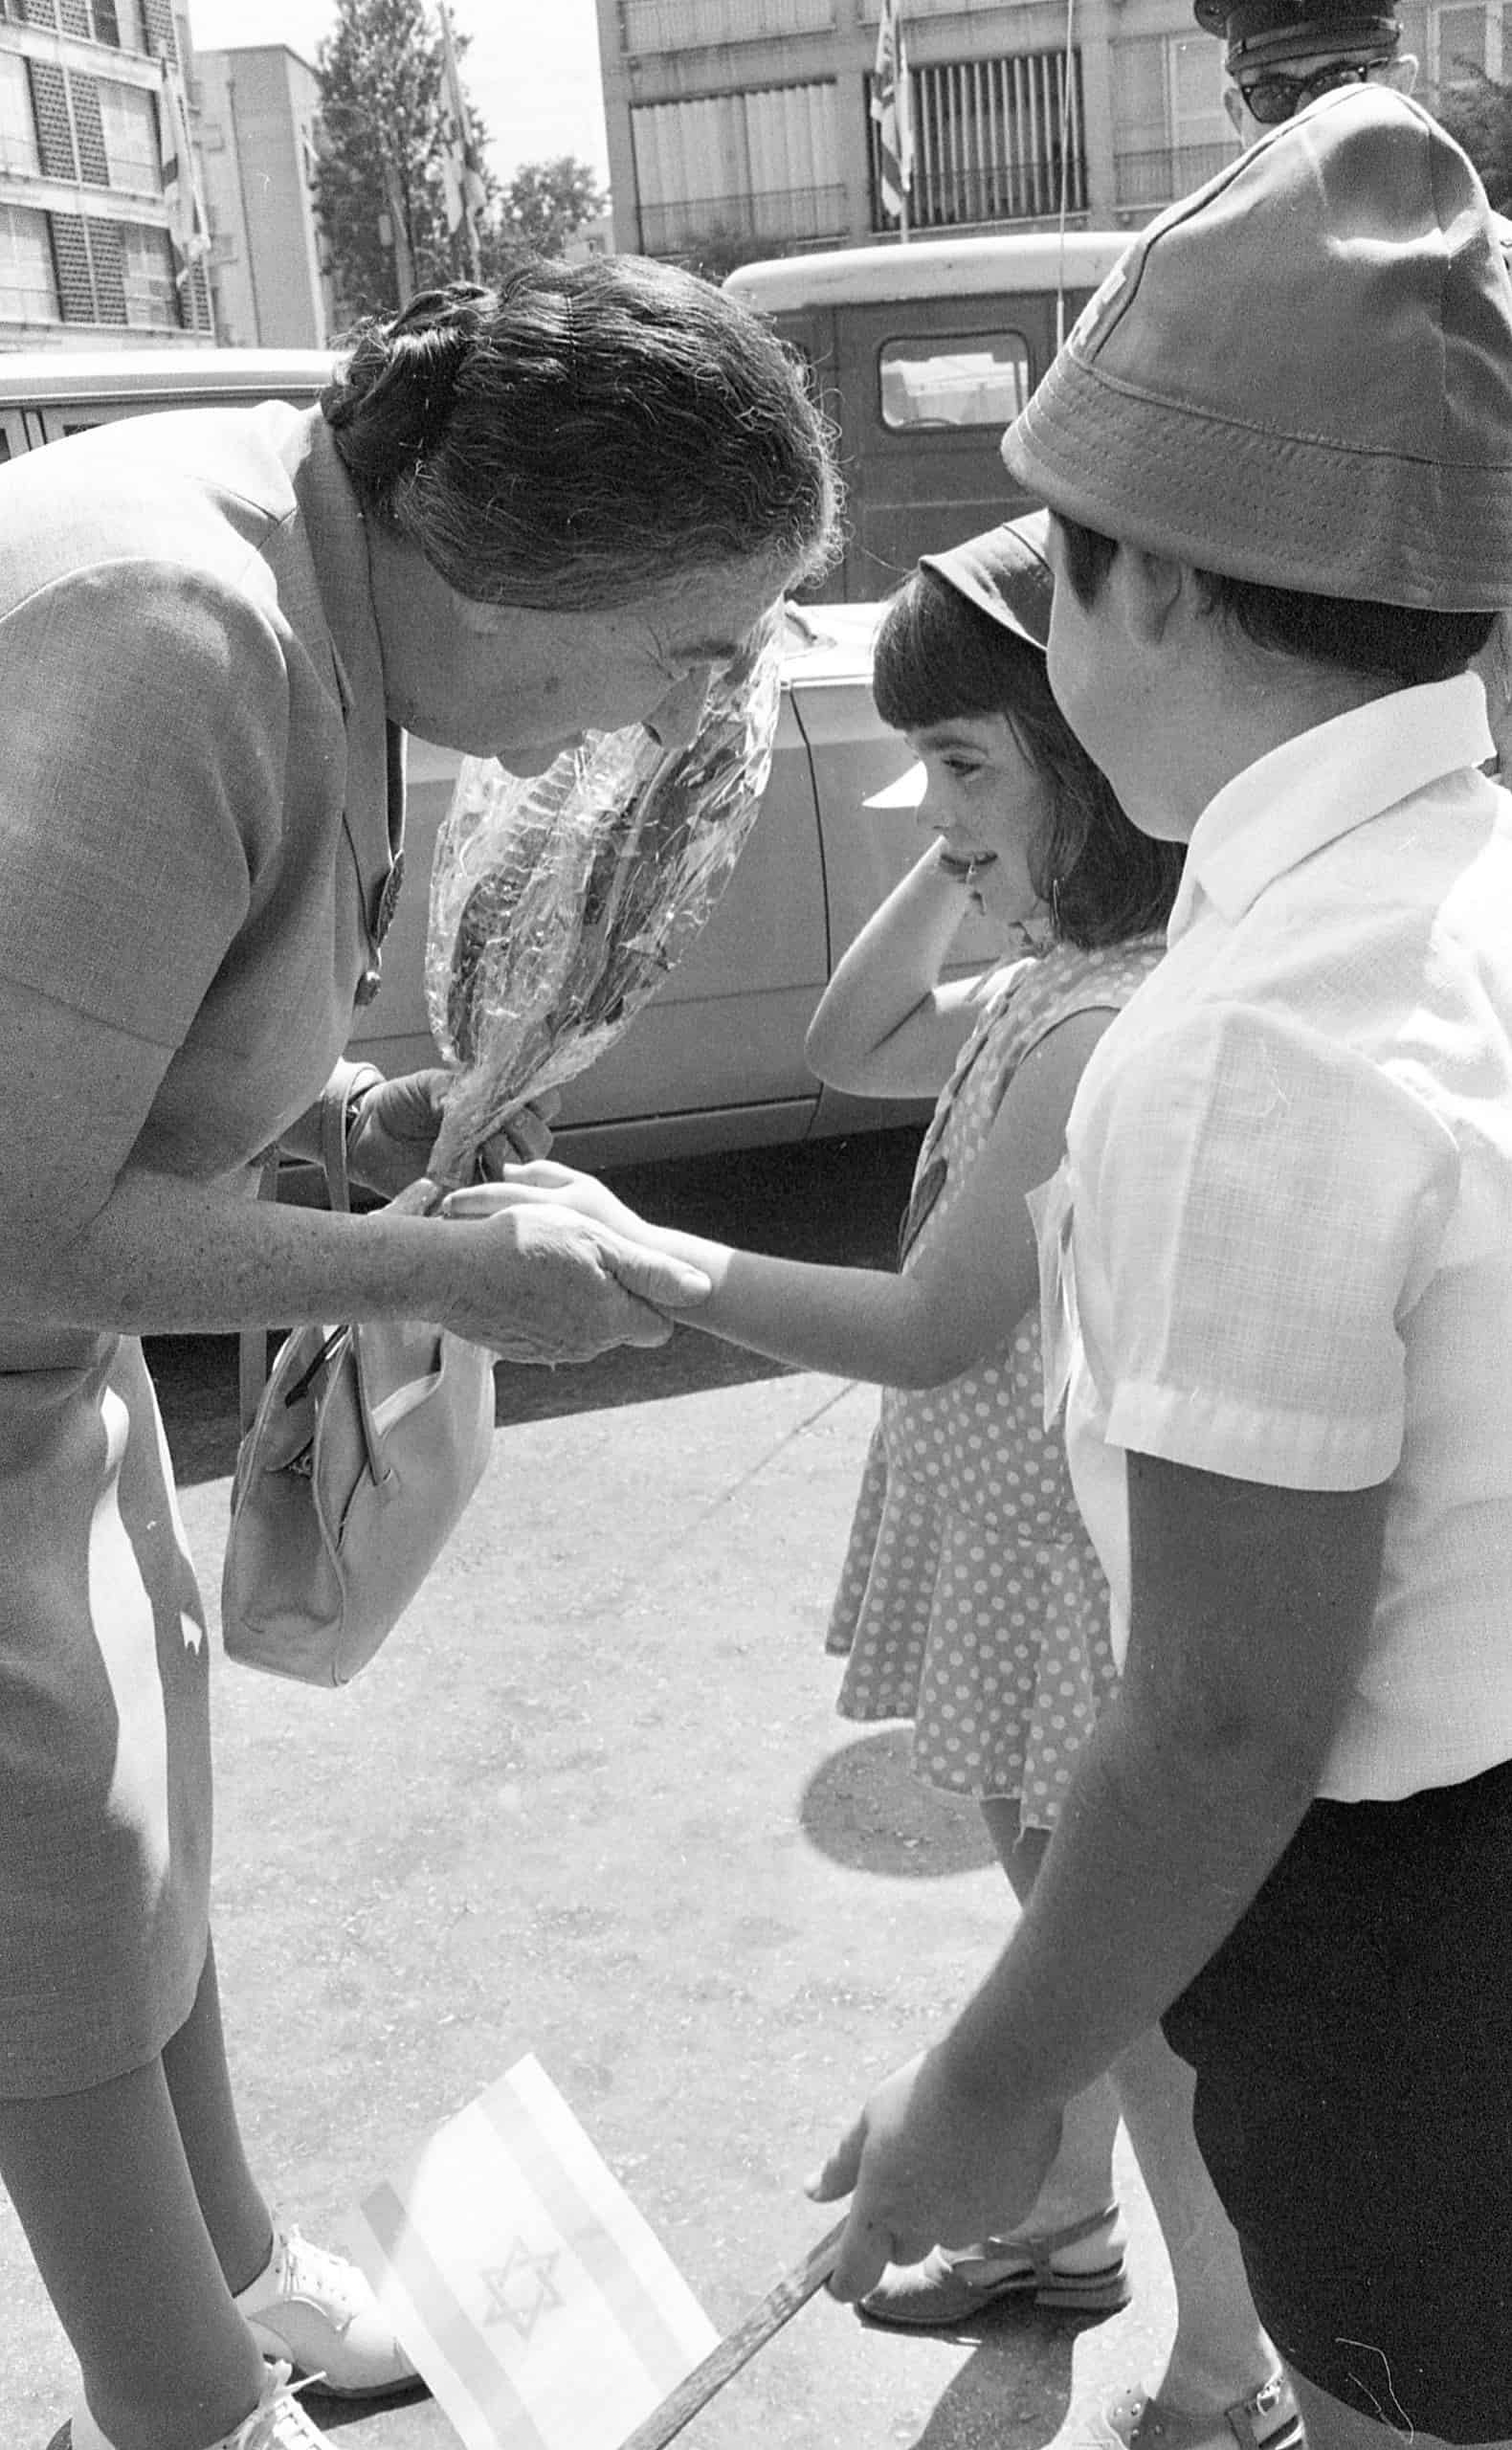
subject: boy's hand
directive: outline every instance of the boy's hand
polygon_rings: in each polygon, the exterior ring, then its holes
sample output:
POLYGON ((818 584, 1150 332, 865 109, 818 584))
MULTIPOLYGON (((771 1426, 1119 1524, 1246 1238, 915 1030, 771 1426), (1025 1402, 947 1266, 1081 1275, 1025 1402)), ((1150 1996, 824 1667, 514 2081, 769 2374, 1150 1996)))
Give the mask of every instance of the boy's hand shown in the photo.
POLYGON ((854 2194, 849 2219, 829 2286, 844 2302, 858 2302, 876 2286, 888 2263, 908 2264, 922 2260, 934 2245, 963 2246, 1011 2227, 1029 2214, 1058 2147, 1061 2122, 1059 2109, 1041 2109, 1016 2117, 1006 2096, 984 2099, 954 2079, 941 2050, 923 2054, 884 2080, 805 2191, 816 2202, 831 2202, 854 2194))

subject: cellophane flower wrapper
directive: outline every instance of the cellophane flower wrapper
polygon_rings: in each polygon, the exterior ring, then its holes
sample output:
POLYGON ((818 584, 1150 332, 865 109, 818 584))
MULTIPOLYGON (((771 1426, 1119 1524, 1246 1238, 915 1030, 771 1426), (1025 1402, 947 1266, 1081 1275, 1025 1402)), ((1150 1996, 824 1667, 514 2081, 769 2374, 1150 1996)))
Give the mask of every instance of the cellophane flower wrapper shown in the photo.
POLYGON ((687 747, 667 751, 641 726, 593 735, 538 777, 515 778, 493 759, 465 758, 434 849, 425 976, 429 1019, 442 1059, 456 1071, 430 1167, 431 1181, 449 1187, 471 1179, 479 1148, 523 1107, 598 1059, 662 984, 713 910, 753 825, 767 778, 779 709, 781 614, 763 622, 736 661, 713 679, 699 733, 687 747))

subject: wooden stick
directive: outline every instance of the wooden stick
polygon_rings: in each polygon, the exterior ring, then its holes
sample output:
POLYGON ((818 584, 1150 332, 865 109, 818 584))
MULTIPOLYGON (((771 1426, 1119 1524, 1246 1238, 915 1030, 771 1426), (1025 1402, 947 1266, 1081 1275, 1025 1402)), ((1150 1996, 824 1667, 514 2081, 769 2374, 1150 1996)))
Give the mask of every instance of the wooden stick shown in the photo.
POLYGON ((846 2224, 844 2217, 746 2315, 621 2444, 619 2450, 663 2450, 738 2372, 823 2285, 833 2269, 846 2224))

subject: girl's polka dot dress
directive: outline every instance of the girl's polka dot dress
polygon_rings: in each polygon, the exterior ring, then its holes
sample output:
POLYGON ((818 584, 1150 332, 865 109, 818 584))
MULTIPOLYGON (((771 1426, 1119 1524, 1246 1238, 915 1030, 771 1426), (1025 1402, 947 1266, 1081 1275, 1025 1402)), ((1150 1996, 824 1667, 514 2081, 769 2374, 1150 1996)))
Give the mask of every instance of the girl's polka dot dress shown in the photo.
MULTIPOLYGON (((849 1656, 836 1707, 852 1720, 913 1719, 913 1769, 928 1785, 972 1797, 1020 1797, 1023 1826, 1052 1826, 1072 1763, 1116 1674, 1107 1634, 1107 1590, 1074 1502, 1059 1430, 1044 1430, 1037 1304, 992 1360, 934 1391, 885 1391, 860 1489, 826 1647, 849 1656)), ((902 1264, 905 1273, 940 1228, 984 1144, 1012 1072, 1047 1031, 1075 1013, 1123 1006, 1161 957, 1163 936, 1089 952, 1066 945, 1003 970, 945 1087, 918 1159, 902 1264)))

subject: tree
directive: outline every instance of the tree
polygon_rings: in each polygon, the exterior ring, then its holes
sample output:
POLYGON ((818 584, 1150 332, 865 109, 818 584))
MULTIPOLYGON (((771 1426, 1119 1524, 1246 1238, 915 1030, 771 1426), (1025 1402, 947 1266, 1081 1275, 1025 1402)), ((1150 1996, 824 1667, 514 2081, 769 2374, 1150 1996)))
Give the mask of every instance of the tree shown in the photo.
POLYGON ((1469 156, 1479 174, 1493 208, 1502 213, 1512 212, 1512 84, 1496 81, 1470 61, 1455 63, 1469 79, 1441 94, 1434 107, 1435 116, 1469 156))
MULTIPOLYGON (((315 202, 343 323, 367 313, 393 313, 409 292, 467 275, 462 235, 447 230, 441 172, 443 104, 441 36, 427 14, 426 0, 339 0, 335 33, 319 50, 322 139, 314 184, 315 202)), ((477 145, 486 142, 476 114, 470 112, 477 145)))
POLYGON ((606 210, 608 197, 591 167, 569 154, 553 159, 523 164, 502 189, 498 225, 498 240, 506 254, 526 250, 547 256, 560 256, 575 231, 606 210))

